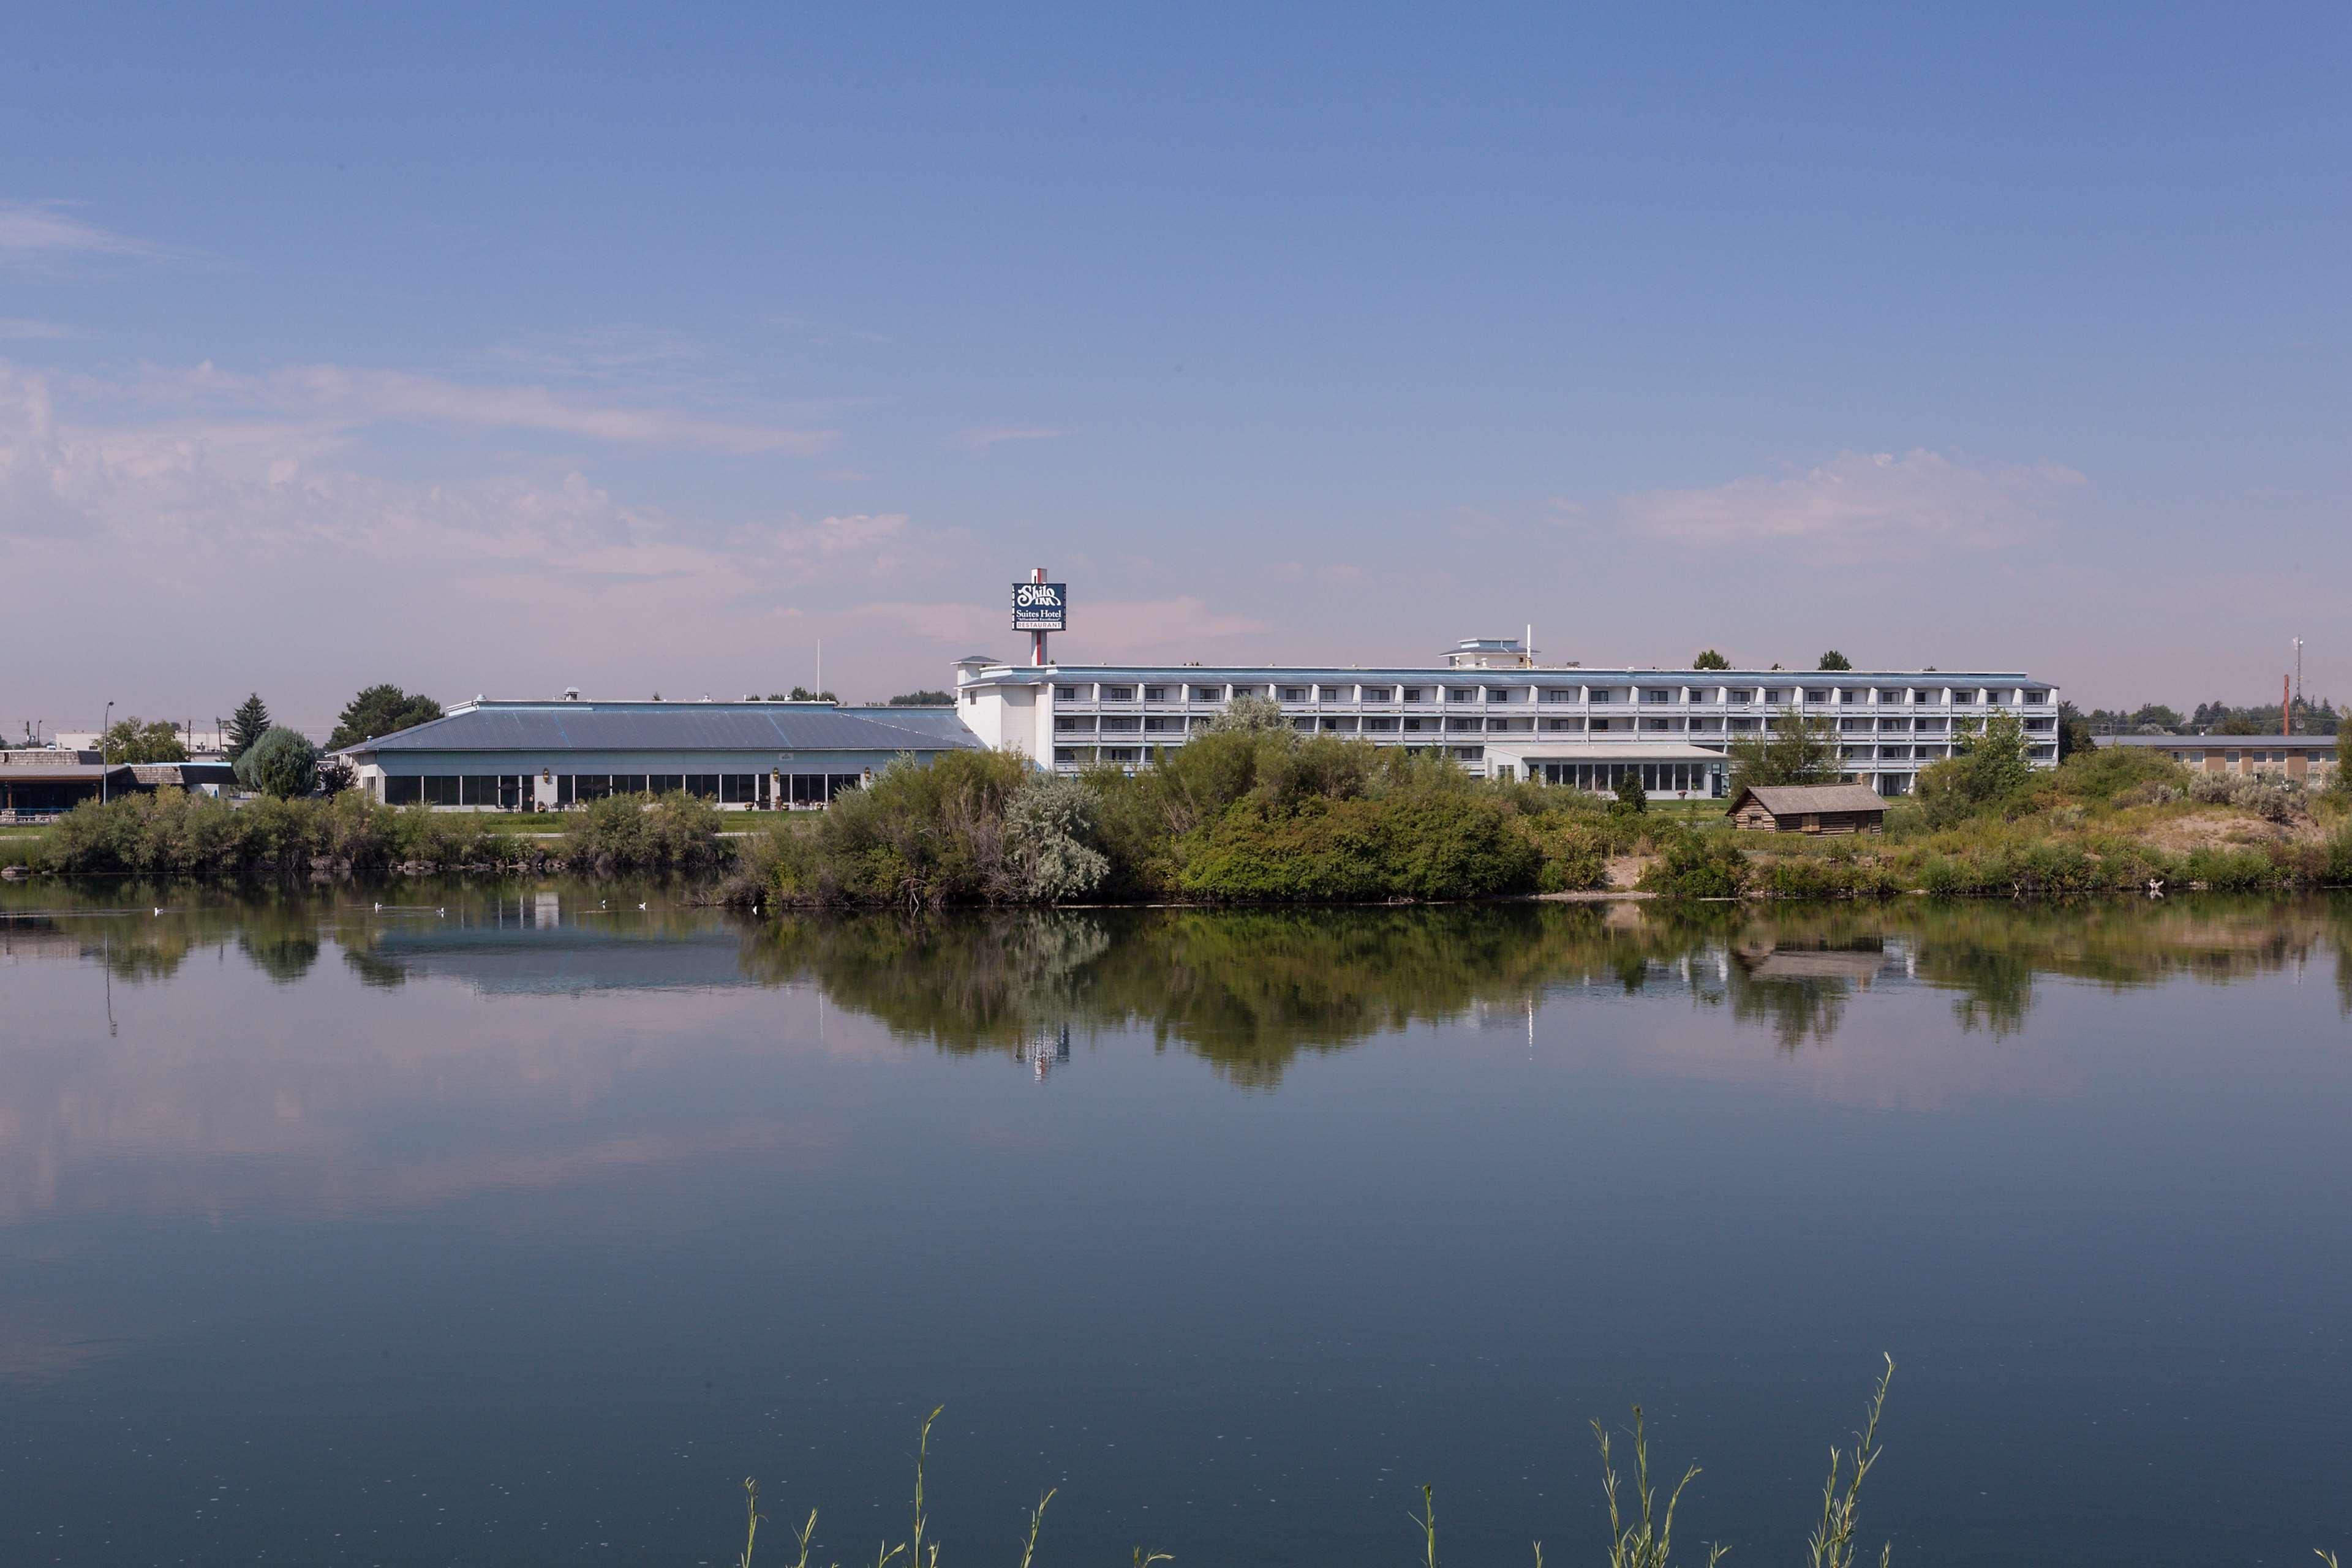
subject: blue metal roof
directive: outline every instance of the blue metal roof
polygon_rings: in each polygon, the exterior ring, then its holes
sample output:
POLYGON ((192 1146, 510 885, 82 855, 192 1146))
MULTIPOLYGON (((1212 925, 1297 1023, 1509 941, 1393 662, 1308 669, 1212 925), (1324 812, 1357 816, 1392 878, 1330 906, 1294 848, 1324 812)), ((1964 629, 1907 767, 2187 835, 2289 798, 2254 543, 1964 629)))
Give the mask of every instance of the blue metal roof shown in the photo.
POLYGON ((946 726, 889 722, 826 707, 776 703, 609 703, 558 701, 541 703, 482 703, 455 710, 444 717, 344 749, 351 754, 410 752, 768 752, 786 751, 903 752, 980 748, 981 742, 957 720, 951 730, 946 726))

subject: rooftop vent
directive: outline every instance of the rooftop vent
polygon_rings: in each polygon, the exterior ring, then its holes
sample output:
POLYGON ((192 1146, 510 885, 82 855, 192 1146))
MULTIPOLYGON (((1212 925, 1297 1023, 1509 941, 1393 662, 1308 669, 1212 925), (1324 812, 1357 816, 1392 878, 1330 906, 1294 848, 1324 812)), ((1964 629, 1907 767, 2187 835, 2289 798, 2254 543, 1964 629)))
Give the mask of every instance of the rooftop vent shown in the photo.
POLYGON ((576 688, 565 688, 563 694, 563 700, 576 702, 580 698, 580 690, 576 688))

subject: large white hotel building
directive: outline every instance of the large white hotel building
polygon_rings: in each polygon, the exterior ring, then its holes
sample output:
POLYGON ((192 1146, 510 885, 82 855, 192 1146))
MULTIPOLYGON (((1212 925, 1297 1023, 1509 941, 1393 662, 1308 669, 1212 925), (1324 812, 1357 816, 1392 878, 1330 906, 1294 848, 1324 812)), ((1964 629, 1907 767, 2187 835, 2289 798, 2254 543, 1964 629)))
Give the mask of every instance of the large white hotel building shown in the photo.
POLYGON ((1059 771, 1146 763, 1154 748, 1179 745, 1240 696, 1275 700, 1299 731, 1438 752, 1475 773, 1608 790, 1626 770, 1636 770, 1648 792, 1671 797, 1710 798, 1727 793, 1727 745, 1785 713, 1823 717, 1832 724, 1847 773, 1888 796, 1909 793, 1920 768, 1950 754, 1957 732, 2003 710, 2022 720, 2036 766, 2056 765, 2057 696, 2052 686, 2015 670, 1705 670, 1540 665, 1519 639, 1479 638, 1462 641, 1436 665, 1412 668, 1129 667, 999 663, 975 657, 956 666, 959 713, 985 745, 1019 752, 1059 771))

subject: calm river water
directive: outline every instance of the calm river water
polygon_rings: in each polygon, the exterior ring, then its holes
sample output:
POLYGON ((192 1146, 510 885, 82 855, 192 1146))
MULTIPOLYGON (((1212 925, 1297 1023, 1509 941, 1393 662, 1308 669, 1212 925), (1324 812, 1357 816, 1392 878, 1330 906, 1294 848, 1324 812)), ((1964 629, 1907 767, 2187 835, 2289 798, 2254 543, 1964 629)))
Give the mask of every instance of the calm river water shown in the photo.
POLYGON ((859 1561, 904 1538, 916 1428, 937 1404, 929 1505, 949 1563, 1015 1561, 1026 1508, 1049 1486, 1044 1568, 1170 1551, 1179 1565, 1407 1562, 1420 1548, 1405 1513, 1432 1481, 1450 1561, 1591 1563, 1605 1538, 1589 1421, 1645 1404, 1660 1463, 1703 1462, 1677 1530, 1756 1563, 1800 1562, 1829 1444, 1849 1441, 1884 1351, 1899 1363, 1864 1524, 1906 1563, 2303 1563, 2352 1538, 2352 903, 2178 900, 2058 909, 1922 905, 1680 919, 1628 907, 827 920, 755 927, 649 889, 475 886, 267 904, 15 885, 0 890, 0 1552, 7 1564, 721 1564, 740 1550, 740 1479, 761 1478, 772 1519, 759 1561, 789 1562, 783 1525, 818 1506, 818 1562, 859 1561))

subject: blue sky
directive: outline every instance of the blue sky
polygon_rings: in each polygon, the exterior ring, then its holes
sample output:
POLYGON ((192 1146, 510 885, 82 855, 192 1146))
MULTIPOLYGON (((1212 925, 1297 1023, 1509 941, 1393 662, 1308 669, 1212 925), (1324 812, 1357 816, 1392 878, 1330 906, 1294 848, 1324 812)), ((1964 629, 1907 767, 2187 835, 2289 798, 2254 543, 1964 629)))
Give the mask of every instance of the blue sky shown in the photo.
POLYGON ((1742 660, 2026 666, 2088 703, 2269 695, 2300 632, 2311 691, 2347 697, 2347 170, 2352 16, 2340 6, 2052 8, 1979 5, 1927 16, 1872 8, 41 8, 13 18, 0 78, 0 589, 9 629, 0 722, 94 723, 98 704, 207 719, 257 686, 285 718, 320 731, 359 684, 386 679, 441 695, 771 691, 824 674, 851 698, 942 683, 955 654, 1014 651, 1002 584, 1040 562, 1073 584, 1069 658, 1394 661, 1533 621, 1548 657, 1671 664, 1712 645, 1742 660))

